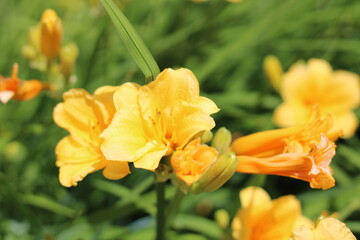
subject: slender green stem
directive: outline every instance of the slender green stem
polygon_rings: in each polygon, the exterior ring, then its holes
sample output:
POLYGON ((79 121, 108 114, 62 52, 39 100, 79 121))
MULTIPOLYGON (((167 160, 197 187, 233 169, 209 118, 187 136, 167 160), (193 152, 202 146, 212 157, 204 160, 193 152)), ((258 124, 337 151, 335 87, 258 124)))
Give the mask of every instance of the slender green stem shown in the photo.
POLYGON ((157 214, 156 236, 156 240, 165 240, 165 232, 166 234, 165 224, 166 220, 165 219, 165 182, 156 182, 157 205, 157 214))
POLYGON ((177 213, 180 207, 180 204, 182 200, 185 195, 184 194, 180 189, 181 188, 177 188, 177 190, 174 196, 167 209, 166 215, 165 230, 166 231, 170 228, 177 213))

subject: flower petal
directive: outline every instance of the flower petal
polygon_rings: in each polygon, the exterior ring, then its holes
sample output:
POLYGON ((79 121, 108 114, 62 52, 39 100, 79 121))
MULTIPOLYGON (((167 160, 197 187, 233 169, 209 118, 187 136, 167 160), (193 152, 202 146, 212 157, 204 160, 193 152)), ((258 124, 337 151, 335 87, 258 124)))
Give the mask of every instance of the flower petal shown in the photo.
POLYGON ((107 178, 111 180, 116 180, 120 179, 124 177, 130 173, 130 170, 127 162, 113 161, 107 161, 107 164, 103 171, 103 175, 107 178))
POLYGON ((64 93, 64 102, 57 105, 54 110, 53 115, 54 120, 56 124, 70 132, 72 136, 80 140, 87 142, 92 142, 101 132, 106 126, 103 115, 104 111, 102 111, 104 108, 101 102, 95 101, 93 97, 87 92, 83 89, 73 89, 69 91, 64 93))
POLYGON ((126 109, 121 110, 116 113, 110 125, 104 130, 100 136, 103 140, 101 147, 101 149, 106 158, 110 160, 127 161, 131 162, 136 160, 141 157, 144 153, 142 148, 145 148, 148 141, 143 128, 143 124, 138 109, 134 108, 133 111, 126 111, 126 109))
POLYGON ((98 170, 102 168, 106 165, 106 162, 98 148, 90 145, 86 145, 81 142, 76 141, 73 137, 67 136, 62 139, 57 145, 55 151, 57 156, 57 160, 56 165, 60 168, 60 172, 59 177, 61 185, 68 187, 72 186, 76 186, 78 181, 81 181, 86 175, 90 173, 98 170))
POLYGON ((182 101, 178 106, 174 107, 172 112, 172 116, 174 124, 175 125, 173 131, 177 135, 173 136, 172 142, 179 148, 183 148, 190 140, 194 136, 198 133, 205 130, 211 130, 215 125, 214 119, 207 114, 202 111, 198 106, 190 105, 182 101))
POLYGON ((0 91, 0 102, 1 102, 5 104, 13 97, 15 93, 12 91, 2 90, 4 91, 0 91))
POLYGON ((303 123, 307 121, 311 113, 312 107, 312 105, 310 108, 307 106, 298 101, 294 101, 290 102, 285 102, 281 104, 275 109, 273 117, 273 122, 274 120, 275 124, 281 127, 288 127, 303 123))
POLYGON ((344 137, 344 138, 348 138, 354 135, 359 123, 359 121, 355 113, 351 112, 346 112, 346 113, 335 115, 333 119, 333 124, 332 131, 335 131, 340 129, 343 131, 344 137))
POLYGON ((198 97, 194 104, 195 105, 199 106, 202 110, 203 111, 208 114, 212 114, 217 112, 220 111, 220 110, 214 102, 208 98, 200 96, 201 97, 198 97))

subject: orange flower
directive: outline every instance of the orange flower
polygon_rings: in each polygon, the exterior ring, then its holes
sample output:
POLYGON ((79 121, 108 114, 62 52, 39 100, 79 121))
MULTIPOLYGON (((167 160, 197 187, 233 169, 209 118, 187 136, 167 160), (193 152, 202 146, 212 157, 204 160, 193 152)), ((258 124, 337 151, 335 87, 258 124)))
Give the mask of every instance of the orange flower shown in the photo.
POLYGON ((212 164, 218 157, 218 152, 213 148, 203 144, 200 144, 200 138, 196 138, 196 139, 189 143, 184 150, 174 152, 171 158, 171 164, 174 170, 177 177, 183 181, 189 186, 195 182, 199 180, 199 179, 211 163, 212 164))
POLYGON ((234 153, 229 151, 229 147, 231 140, 231 135, 230 131, 223 127, 218 130, 215 135, 212 142, 211 147, 201 143, 200 137, 196 138, 192 141, 183 149, 178 150, 174 152, 171 158, 171 164, 177 177, 182 181, 177 181, 184 192, 189 190, 193 193, 210 192, 215 190, 222 186, 235 173, 237 165, 237 159, 234 153))
POLYGON ((40 44, 42 53, 50 60, 58 56, 60 51, 62 39, 63 30, 62 29, 62 24, 61 20, 57 15, 55 11, 51 9, 48 9, 43 12, 41 19, 41 33, 40 44))
POLYGON ((38 95, 43 89, 48 89, 47 85, 38 80, 24 80, 18 79, 17 75, 18 71, 18 65, 14 63, 13 68, 12 76, 8 78, 0 76, 0 100, 2 103, 6 103, 12 98, 16 100, 22 101, 31 99, 38 95))
POLYGON ((311 114, 313 106, 318 105, 321 115, 332 114, 334 123, 332 129, 340 129, 344 131, 344 137, 351 137, 357 129, 358 123, 358 119, 352 110, 358 107, 360 103, 360 83, 358 75, 350 72, 341 70, 333 71, 328 62, 320 59, 310 59, 307 64, 303 63, 297 63, 292 66, 288 72, 283 75, 281 85, 280 92, 284 101, 281 105, 278 106, 274 113, 274 122, 281 127, 289 127, 306 122, 311 114))
POLYGON ((232 223, 232 233, 234 240, 288 240, 291 235, 292 230, 302 225, 308 226, 312 227, 312 223, 306 218, 301 215, 301 209, 300 202, 292 195, 283 196, 272 201, 270 197, 262 188, 256 187, 249 187, 240 191, 240 197, 241 207, 238 211, 232 223))
POLYGON ((333 156, 335 155, 335 145, 332 141, 341 135, 341 131, 328 133, 331 127, 331 117, 327 116, 320 118, 317 110, 308 123, 290 128, 266 131, 261 132, 238 138, 233 142, 232 147, 236 154, 239 160, 237 171, 240 172, 258 174, 270 174, 290 177, 310 182, 311 188, 319 188, 326 189, 335 186, 335 181, 332 175, 332 171, 329 165, 333 156))
POLYGON ((104 157, 100 149, 102 142, 99 136, 110 123, 115 112, 115 108, 113 102, 113 95, 117 87, 106 86, 100 88, 95 91, 94 96, 82 89, 73 89, 63 94, 64 102, 57 105, 54 110, 53 116, 56 124, 70 132, 70 136, 65 137, 60 141, 56 147, 57 165, 60 169, 59 179, 61 184, 67 187, 76 186, 78 181, 81 181, 87 174, 104 168, 103 174, 106 178, 115 180, 122 178, 127 175, 130 171, 127 163, 119 161, 113 161, 104 157))

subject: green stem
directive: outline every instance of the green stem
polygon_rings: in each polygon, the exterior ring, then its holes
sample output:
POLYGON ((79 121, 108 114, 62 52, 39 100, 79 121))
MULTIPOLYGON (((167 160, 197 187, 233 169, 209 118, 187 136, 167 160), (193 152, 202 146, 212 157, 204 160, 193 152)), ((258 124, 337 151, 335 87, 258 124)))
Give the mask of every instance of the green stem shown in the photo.
POLYGON ((166 232, 170 226, 171 228, 171 226, 176 215, 180 207, 180 204, 182 200, 185 195, 184 194, 180 189, 181 188, 177 188, 177 190, 174 196, 167 209, 166 217, 165 230, 166 232))
POLYGON ((157 205, 157 215, 156 236, 156 240, 165 240, 165 230, 166 232, 165 225, 165 182, 156 182, 157 205))

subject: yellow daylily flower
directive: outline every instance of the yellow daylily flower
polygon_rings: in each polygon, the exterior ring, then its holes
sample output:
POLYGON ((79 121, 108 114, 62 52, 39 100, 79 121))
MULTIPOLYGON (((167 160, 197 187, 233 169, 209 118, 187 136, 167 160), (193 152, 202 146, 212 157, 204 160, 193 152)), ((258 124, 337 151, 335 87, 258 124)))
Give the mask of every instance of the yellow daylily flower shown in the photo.
POLYGON ((170 154, 175 150, 183 149, 188 142, 197 134, 203 131, 212 129, 215 125, 214 120, 209 115, 219 110, 215 104, 210 99, 199 96, 199 85, 198 81, 192 72, 187 69, 180 69, 176 70, 166 69, 160 73, 154 81, 144 86, 140 86, 135 84, 125 84, 118 89, 114 95, 114 102, 117 111, 110 125, 101 135, 103 143, 101 148, 106 158, 130 162, 134 162, 134 167, 152 170, 156 169, 162 157, 170 154))
POLYGON ((46 9, 43 13, 41 19, 41 35, 40 40, 41 52, 47 57, 49 61, 58 56, 60 51, 62 40, 62 36, 63 32, 61 19, 58 16, 54 10, 50 9, 46 9))
POLYGON ((0 76, 0 102, 7 103, 10 99, 14 99, 20 101, 30 100, 38 95, 42 90, 49 89, 49 85, 45 84, 38 80, 22 80, 17 77, 18 69, 18 64, 13 65, 12 73, 11 77, 4 77, 0 76))
POLYGON ((57 105, 54 110, 53 117, 56 124, 70 132, 70 135, 63 138, 56 146, 56 154, 57 158, 56 165, 60 168, 59 179, 61 184, 67 187, 76 186, 78 181, 81 181, 87 174, 104 168, 103 175, 109 179, 115 180, 125 177, 129 172, 128 163, 105 158, 101 151, 100 147, 102 143, 102 139, 99 136, 110 123, 112 118, 115 113, 115 107, 113 103, 113 95, 117 87, 105 86, 96 90, 93 96, 83 89, 73 89, 63 94, 64 102, 57 105))
POLYGON ((312 188, 320 188, 325 189, 333 187, 335 183, 330 166, 331 160, 335 153, 335 145, 333 142, 341 135, 341 131, 329 133, 331 126, 331 116, 320 117, 318 111, 316 111, 308 123, 289 128, 265 131, 238 138, 233 142, 232 147, 239 159, 237 172, 260 174, 267 174, 285 176, 303 180, 309 182, 312 188))
POLYGON ((328 218, 324 218, 318 223, 316 227, 302 226, 294 231, 290 240, 346 240, 356 240, 356 237, 354 236, 349 228, 347 228, 345 224, 335 218, 329 217, 328 218))
POLYGON ((334 122, 333 129, 342 129, 344 132, 344 137, 351 137, 357 129, 358 123, 358 119, 352 110, 358 107, 360 103, 360 83, 358 75, 350 72, 341 70, 333 71, 329 63, 324 60, 318 59, 310 59, 307 64, 303 63, 298 63, 292 66, 288 72, 284 74, 280 91, 284 102, 278 106, 274 113, 273 119, 276 124, 281 127, 289 127, 306 122, 312 111, 313 105, 318 105, 322 116, 330 113, 333 115, 334 122))
POLYGON ((241 206, 233 220, 232 225, 232 233, 234 240, 288 240, 293 230, 303 225, 311 227, 312 225, 311 221, 301 215, 301 209, 300 202, 292 195, 283 196, 272 201, 270 197, 262 188, 256 187, 248 187, 240 191, 240 198, 241 206))

